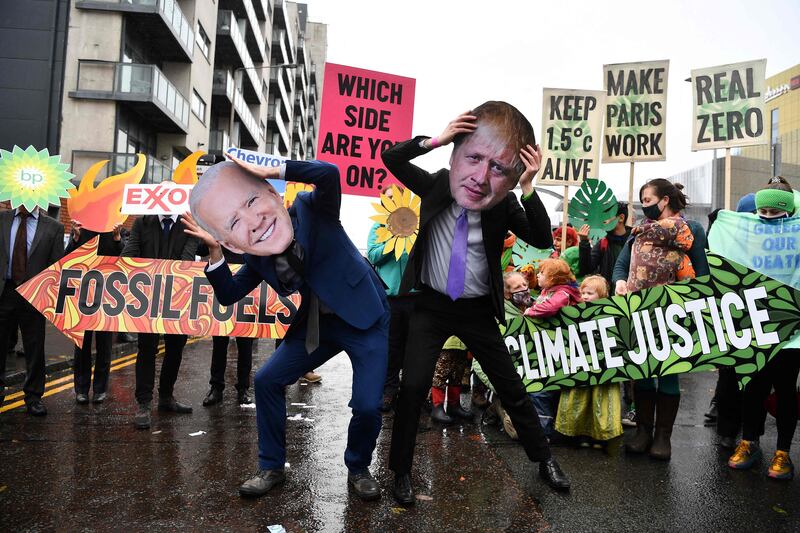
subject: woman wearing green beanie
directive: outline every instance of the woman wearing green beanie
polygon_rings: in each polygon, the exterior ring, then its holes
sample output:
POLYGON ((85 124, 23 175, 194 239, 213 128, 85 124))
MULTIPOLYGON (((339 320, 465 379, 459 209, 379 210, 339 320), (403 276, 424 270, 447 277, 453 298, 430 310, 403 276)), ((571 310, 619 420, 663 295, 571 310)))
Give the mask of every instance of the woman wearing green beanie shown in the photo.
MULTIPOLYGON (((800 349, 783 349, 751 380, 743 391, 742 410, 742 439, 728 462, 729 467, 736 469, 750 469, 762 456, 758 438, 766 416, 765 401, 774 386, 777 402, 777 406, 775 415, 778 435, 776 450, 767 472, 768 476, 775 479, 791 479, 795 473, 789 454, 790 447, 798 421, 798 401, 795 385, 800 369, 800 349)), ((756 197, 757 214, 767 224, 781 223, 781 219, 796 215, 796 206, 792 188, 784 178, 779 176, 770 179, 766 187, 757 192, 756 197)))

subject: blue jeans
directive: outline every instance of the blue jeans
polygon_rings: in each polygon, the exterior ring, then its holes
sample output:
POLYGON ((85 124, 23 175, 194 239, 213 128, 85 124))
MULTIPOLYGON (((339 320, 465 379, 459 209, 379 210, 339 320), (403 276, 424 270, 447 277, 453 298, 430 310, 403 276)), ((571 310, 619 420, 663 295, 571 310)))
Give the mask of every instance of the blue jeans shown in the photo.
POLYGON ((550 437, 554 431, 554 421, 558 405, 558 393, 551 391, 544 391, 536 393, 529 393, 537 412, 539 416, 540 424, 546 437, 550 437))

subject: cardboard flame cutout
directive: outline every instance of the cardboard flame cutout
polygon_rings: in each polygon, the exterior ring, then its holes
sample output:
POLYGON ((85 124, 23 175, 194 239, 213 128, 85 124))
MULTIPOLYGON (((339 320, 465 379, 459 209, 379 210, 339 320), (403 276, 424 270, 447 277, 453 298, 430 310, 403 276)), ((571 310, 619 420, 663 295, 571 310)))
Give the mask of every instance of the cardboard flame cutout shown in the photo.
POLYGON ((197 183, 198 179, 197 170, 197 161, 207 152, 200 151, 196 151, 185 158, 178 166, 173 173, 172 181, 177 184, 193 185, 197 183))
POLYGON ((144 175, 146 167, 146 156, 142 154, 137 154, 138 160, 135 166, 122 174, 110 176, 104 180, 95 188, 94 182, 97 174, 108 162, 108 160, 99 161, 90 167, 84 175, 78 188, 69 191, 71 196, 67 201, 67 205, 70 216, 73 220, 80 222, 84 228, 101 233, 111 231, 115 225, 124 223, 128 216, 120 213, 123 197, 123 191, 126 184, 135 184, 140 182, 144 175))

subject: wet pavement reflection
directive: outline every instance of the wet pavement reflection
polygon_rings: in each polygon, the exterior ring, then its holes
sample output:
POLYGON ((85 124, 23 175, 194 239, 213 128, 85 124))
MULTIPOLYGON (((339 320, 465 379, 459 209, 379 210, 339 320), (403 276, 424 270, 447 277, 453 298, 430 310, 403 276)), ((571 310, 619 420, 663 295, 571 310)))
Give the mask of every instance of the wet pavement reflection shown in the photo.
MULTIPOLYGON (((348 493, 343 462, 351 381, 349 359, 340 355, 318 370, 324 377, 319 384, 298 383, 287 388, 287 483, 260 499, 241 499, 237 486, 256 470, 257 442, 254 408, 237 406, 233 385, 227 387, 223 404, 207 408, 200 405, 208 389, 211 341, 203 340, 186 347, 175 396, 194 405, 193 415, 154 412, 150 431, 137 431, 132 427, 134 365, 122 366, 113 374, 107 403, 79 407, 69 389, 44 399, 50 414, 41 420, 27 416, 21 408, 0 414, 0 531, 39 530, 168 530, 265 531, 272 525, 281 525, 288 531, 604 531, 661 531, 800 530, 800 480, 782 484, 766 478, 766 463, 746 472, 730 471, 725 464, 728 454, 717 450, 714 430, 701 422, 717 376, 713 373, 682 377, 683 400, 673 439, 673 460, 667 463, 590 449, 555 448, 555 454, 573 481, 573 491, 565 496, 546 488, 520 446, 496 429, 469 422, 444 428, 423 417, 417 448, 414 478, 418 504, 409 510, 396 505, 391 497, 392 473, 387 466, 392 417, 386 416, 371 470, 384 489, 379 502, 363 502, 348 493)), ((770 417, 762 444, 767 459, 776 446, 774 420, 770 417)), ((256 368, 272 353, 272 341, 261 339, 256 368)), ((227 377, 229 385, 235 381, 235 343, 231 343, 227 377)), ((800 464, 798 435, 791 455, 800 464)))

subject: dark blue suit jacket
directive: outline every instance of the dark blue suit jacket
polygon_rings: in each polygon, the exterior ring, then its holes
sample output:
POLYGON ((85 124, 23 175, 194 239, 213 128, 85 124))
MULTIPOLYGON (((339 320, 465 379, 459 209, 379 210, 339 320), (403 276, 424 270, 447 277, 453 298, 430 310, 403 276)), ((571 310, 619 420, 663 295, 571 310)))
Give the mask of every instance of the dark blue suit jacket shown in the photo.
MULTIPOLYGON (((289 210, 297 242, 304 248, 304 282, 299 292, 303 299, 293 326, 305 318, 309 290, 313 291, 324 305, 353 327, 364 330, 369 328, 381 318, 387 307, 383 286, 375 273, 346 234, 339 219, 341 203, 341 188, 338 168, 334 165, 318 161, 286 161, 285 180, 313 184, 315 191, 300 193, 289 210)), ((231 305, 244 297, 264 280, 280 294, 285 295, 278 280, 272 256, 253 256, 245 253, 243 266, 233 277, 226 263, 206 274, 221 305, 231 305)))

